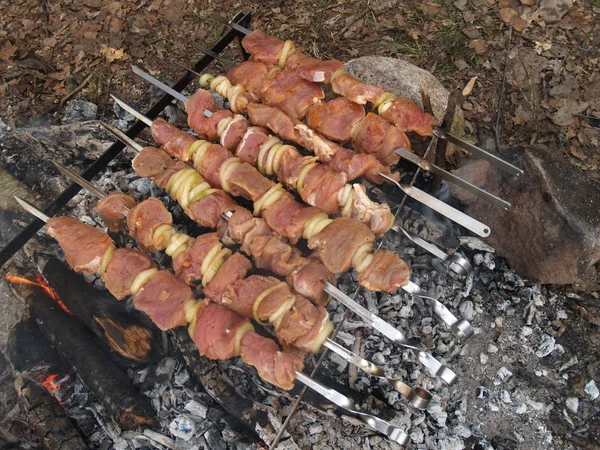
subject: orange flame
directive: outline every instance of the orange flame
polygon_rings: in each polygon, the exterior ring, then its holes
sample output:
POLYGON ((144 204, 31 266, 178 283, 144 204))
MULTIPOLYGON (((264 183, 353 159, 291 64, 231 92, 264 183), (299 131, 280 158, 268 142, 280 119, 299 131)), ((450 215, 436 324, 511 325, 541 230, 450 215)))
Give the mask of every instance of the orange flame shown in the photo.
POLYGON ((7 281, 17 284, 21 284, 37 286, 41 287, 45 291, 47 295, 51 298, 67 313, 72 316, 73 314, 67 307, 54 290, 43 278, 38 272, 35 277, 35 281, 33 281, 23 277, 6 275, 5 277, 7 281))
POLYGON ((61 386, 62 385, 58 382, 54 382, 59 376, 58 372, 54 374, 50 374, 43 379, 41 383, 49 392, 55 392, 59 390, 61 386))

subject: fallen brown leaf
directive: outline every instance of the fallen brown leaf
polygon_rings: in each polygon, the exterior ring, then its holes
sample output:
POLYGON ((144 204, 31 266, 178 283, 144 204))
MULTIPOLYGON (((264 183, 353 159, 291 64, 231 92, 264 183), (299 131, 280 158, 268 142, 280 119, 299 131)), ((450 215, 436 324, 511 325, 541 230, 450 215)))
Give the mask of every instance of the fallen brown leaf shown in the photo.
POLYGON ((11 60, 16 53, 18 49, 18 47, 14 45, 9 41, 7 40, 2 48, 0 48, 0 60, 7 61, 11 60))
POLYGON ((424 1, 420 6, 421 9, 430 19, 435 17, 440 11, 441 7, 442 6, 432 1, 424 1))
POLYGON ((477 54, 482 54, 486 52, 488 48, 488 45, 486 41, 482 39, 474 39, 469 42, 469 48, 473 49, 477 54))
POLYGON ((124 52, 124 48, 119 49, 115 49, 107 46, 103 43, 101 48, 100 53, 105 56, 108 62, 110 63, 116 60, 122 59, 126 56, 124 52))

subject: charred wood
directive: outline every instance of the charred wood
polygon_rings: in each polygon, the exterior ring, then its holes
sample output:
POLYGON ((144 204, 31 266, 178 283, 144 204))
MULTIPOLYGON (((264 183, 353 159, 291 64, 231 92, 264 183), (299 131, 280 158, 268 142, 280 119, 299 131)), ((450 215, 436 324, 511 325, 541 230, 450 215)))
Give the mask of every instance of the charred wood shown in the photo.
POLYGON ((7 355, 14 370, 19 373, 24 374, 38 381, 39 381, 50 373, 65 373, 65 368, 58 354, 38 327, 35 321, 30 316, 15 325, 10 334, 7 346, 7 355))
MULTIPOLYGON (((68 314, 38 286, 19 284, 12 284, 15 293, 28 304, 31 314, 42 332, 49 340, 57 351, 75 368, 82 381, 117 421, 122 429, 133 429, 143 425, 156 426, 156 420, 149 401, 136 390, 127 376, 97 344, 94 338, 75 317, 68 314)), ((12 264, 7 270, 14 272, 15 268, 12 264)))
POLYGON ((127 361, 116 361, 125 365, 130 362, 147 363, 156 358, 160 353, 159 333, 142 324, 135 313, 126 311, 125 302, 120 302, 106 292, 96 289, 82 278, 74 273, 66 264, 52 257, 44 266, 42 274, 44 278, 59 296, 68 309, 86 325, 104 343, 112 350, 127 361))
POLYGON ((273 425, 270 418, 271 408, 253 401, 237 390, 232 381, 224 374, 220 370, 215 362, 200 355, 196 346, 189 336, 186 329, 178 329, 175 333, 176 345, 183 356, 192 373, 196 376, 206 391, 225 411, 238 419, 248 429, 254 431, 265 444, 269 445, 274 439, 277 427, 273 425))
POLYGON ((15 387, 18 391, 25 408, 27 418, 30 428, 40 440, 41 448, 51 450, 57 449, 66 450, 75 450, 87 448, 80 435, 58 402, 41 386, 31 379, 19 377, 15 381, 15 387))

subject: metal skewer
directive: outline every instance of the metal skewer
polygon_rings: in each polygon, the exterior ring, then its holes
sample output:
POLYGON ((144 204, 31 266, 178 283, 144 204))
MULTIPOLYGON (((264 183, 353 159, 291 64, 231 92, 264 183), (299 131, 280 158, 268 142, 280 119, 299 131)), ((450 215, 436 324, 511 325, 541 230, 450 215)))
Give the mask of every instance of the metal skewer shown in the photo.
POLYGON ((356 415, 362 420, 374 429, 396 442, 402 446, 407 446, 410 442, 410 437, 404 430, 387 422, 380 418, 371 414, 365 412, 358 408, 353 400, 345 396, 339 392, 331 388, 325 386, 317 382, 302 372, 295 372, 296 379, 325 397, 333 403, 350 412, 356 415))
POLYGON ((428 242, 421 238, 409 232, 399 225, 395 224, 391 229, 397 232, 402 233, 410 240, 438 258, 445 262, 448 262, 451 270, 460 275, 467 276, 473 271, 473 267, 467 259, 456 253, 449 255, 433 244, 428 242))
MULTIPOLYGON (((376 416, 366 412, 357 407, 353 400, 345 396, 336 390, 323 385, 307 376, 303 372, 296 371, 295 374, 297 380, 319 393, 333 403, 353 414, 357 416, 364 422, 377 431, 385 435, 390 439, 405 447, 410 442, 410 438, 406 432, 400 428, 391 424, 376 416)), ((50 217, 29 203, 17 196, 13 196, 23 209, 38 218, 47 223, 50 217)))
MULTIPOLYGON (((418 295, 427 301, 432 307, 434 314, 443 322, 450 327, 451 332, 460 340, 464 340, 470 337, 473 333, 472 327, 463 319, 456 318, 442 303, 435 299, 426 295, 414 284, 410 284, 402 288, 411 294, 418 295)), ((152 121, 144 116, 140 113, 112 95, 110 96, 123 108, 148 125, 152 126, 152 121)), ((118 137, 122 134, 118 131, 114 131, 106 127, 118 137)), ((428 195, 420 191, 424 195, 428 195)))
MULTIPOLYGON (((490 235, 490 230, 488 226, 482 223, 432 196, 412 186, 402 183, 396 181, 387 175, 380 173, 381 176, 393 183, 406 194, 453 221, 482 237, 486 237, 490 235)), ((178 99, 186 104, 189 99, 171 88, 137 67, 131 66, 134 73, 178 99)))
POLYGON ((507 210, 511 208, 511 204, 508 202, 472 184, 420 157, 414 153, 404 148, 399 148, 394 151, 396 154, 418 166, 422 169, 431 173, 438 175, 442 178, 447 180, 475 195, 507 210))
MULTIPOLYGON (((412 406, 419 409, 425 409, 429 403, 431 396, 427 391, 421 388, 412 388, 398 379, 387 377, 381 368, 341 346, 334 341, 328 338, 323 345, 333 351, 346 360, 365 372, 386 381, 399 392, 406 397, 412 406)), ((119 130, 107 124, 101 122, 99 123, 113 133, 127 145, 131 147, 137 152, 141 151, 142 147, 119 130)), ((90 186, 104 196, 107 194, 90 185, 91 184, 68 169, 61 166, 57 163, 55 163, 61 172, 72 179, 84 188, 88 189, 90 186)), ((224 219, 229 220, 231 213, 221 215, 224 219)))

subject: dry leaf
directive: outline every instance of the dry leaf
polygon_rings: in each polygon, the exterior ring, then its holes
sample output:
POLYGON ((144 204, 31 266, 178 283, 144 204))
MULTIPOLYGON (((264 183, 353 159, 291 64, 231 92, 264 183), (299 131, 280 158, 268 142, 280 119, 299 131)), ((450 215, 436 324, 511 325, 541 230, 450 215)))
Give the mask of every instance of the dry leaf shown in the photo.
POLYGON ((14 45, 9 41, 7 40, 2 48, 0 48, 0 60, 7 61, 11 60, 12 58, 16 53, 18 49, 18 47, 14 45))
POLYGON ((535 41, 535 46, 534 51, 539 55, 540 55, 545 51, 549 50, 552 46, 551 42, 546 43, 546 42, 535 41))
POLYGON ((56 46, 57 42, 57 39, 53 37, 51 37, 42 40, 42 45, 52 48, 56 46))
POLYGON ((478 77, 476 76, 471 78, 465 87, 462 92, 463 96, 467 97, 468 96, 472 93, 473 90, 478 77))
POLYGON ((440 11, 441 7, 442 6, 432 1, 424 1, 420 6, 421 10, 430 18, 432 18, 436 16, 440 11))
POLYGON ((520 103, 516 108, 515 112, 515 116, 512 120, 514 125, 522 125, 526 123, 530 120, 532 116, 530 112, 524 109, 522 105, 520 103))
POLYGON ((486 41, 482 39, 475 39, 469 42, 469 48, 473 49, 474 50, 476 54, 482 54, 486 52, 488 47, 488 45, 486 41))
POLYGON ((125 56, 124 49, 124 48, 119 49, 115 49, 107 46, 103 43, 101 48, 100 53, 105 56, 109 63, 110 63, 116 60, 121 59, 125 56))

